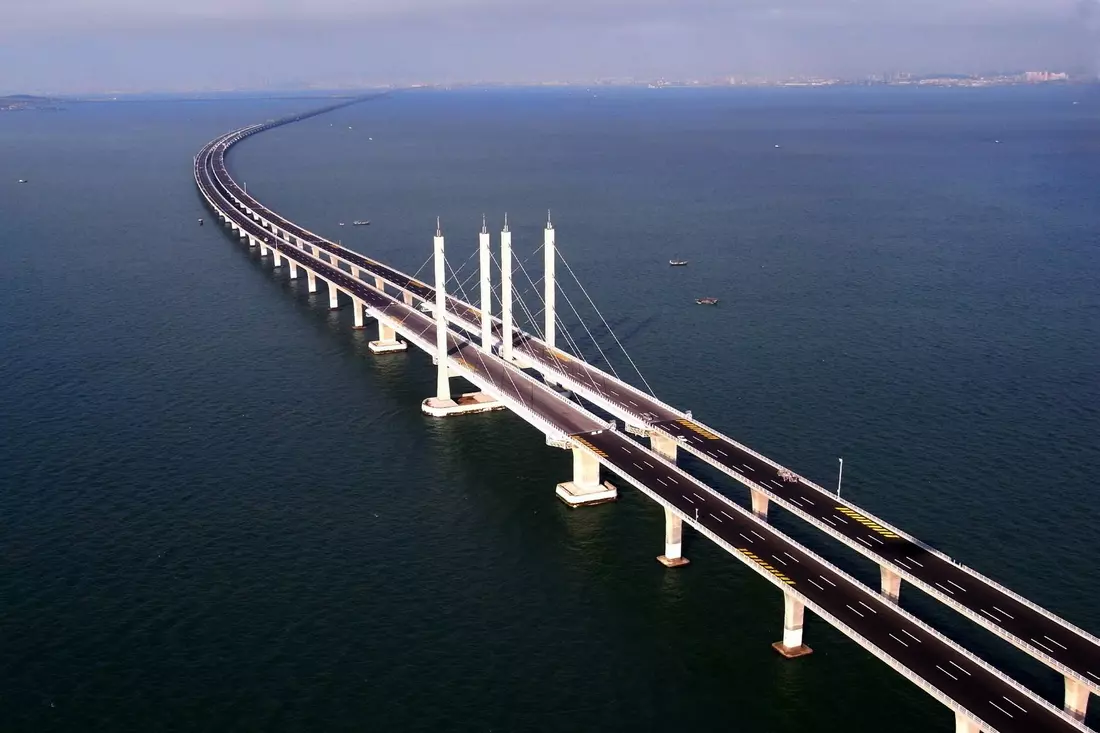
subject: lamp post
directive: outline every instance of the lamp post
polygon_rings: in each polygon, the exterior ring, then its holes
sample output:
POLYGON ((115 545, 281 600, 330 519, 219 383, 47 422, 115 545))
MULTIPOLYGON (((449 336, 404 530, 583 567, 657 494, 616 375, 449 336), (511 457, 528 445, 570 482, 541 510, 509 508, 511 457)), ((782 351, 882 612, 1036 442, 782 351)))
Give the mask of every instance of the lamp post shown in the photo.
POLYGON ((839 499, 841 492, 841 487, 843 468, 843 458, 838 458, 839 466, 837 488, 837 495, 839 499))

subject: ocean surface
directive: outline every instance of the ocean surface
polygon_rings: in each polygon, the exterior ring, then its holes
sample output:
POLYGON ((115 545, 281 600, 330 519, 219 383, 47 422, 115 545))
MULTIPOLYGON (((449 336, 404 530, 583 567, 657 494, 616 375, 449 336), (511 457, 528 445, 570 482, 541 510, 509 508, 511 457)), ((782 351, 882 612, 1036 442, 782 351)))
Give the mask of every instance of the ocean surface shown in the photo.
MULTIPOLYGON (((206 141, 231 128, 322 105, 318 99, 74 103, 62 112, 0 114, 0 732, 195 731, 825 731, 916 733, 952 729, 948 710, 810 613, 805 638, 816 654, 790 663, 769 647, 782 634, 781 594, 722 551, 690 533, 684 544, 691 566, 670 572, 653 560, 664 549, 660 509, 625 485, 616 504, 570 511, 552 491, 570 472, 570 458, 510 413, 434 422, 417 409, 435 386, 430 358, 420 352, 374 358, 343 312, 271 268, 213 224, 192 183, 192 156, 206 141)), ((507 211, 521 262, 539 247, 546 209, 551 209, 560 250, 657 395, 829 487, 844 457, 843 495, 1094 633, 1100 632, 1097 475, 1100 465, 1100 90, 1094 87, 969 90, 894 89, 407 91, 255 136, 230 153, 231 169, 266 204, 354 249, 414 272, 429 258, 436 216, 441 216, 452 266, 467 277, 483 212, 496 232, 507 211), (720 298, 714 309, 694 305, 700 295, 720 298)), ((901 603, 1052 700, 1062 696, 1059 676, 907 586, 901 603)), ((872 564, 777 510, 774 523, 869 583, 878 580, 872 564)), ((620 374, 634 373, 605 330, 592 329, 620 374)), ((686 463, 732 497, 748 499, 733 482, 686 463)), ((599 357, 572 316, 565 318, 586 356, 599 357)), ((580 310, 585 296, 564 282, 580 310)), ((541 254, 526 265, 539 278, 541 254)))

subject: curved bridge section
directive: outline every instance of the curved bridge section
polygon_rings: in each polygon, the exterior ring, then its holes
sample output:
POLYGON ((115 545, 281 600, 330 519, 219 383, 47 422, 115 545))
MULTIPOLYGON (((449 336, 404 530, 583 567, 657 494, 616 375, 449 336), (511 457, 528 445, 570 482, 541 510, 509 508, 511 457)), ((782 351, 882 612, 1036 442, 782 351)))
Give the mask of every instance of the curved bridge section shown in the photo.
MULTIPOLYGON (((312 293, 320 280, 328 285, 330 308, 340 308, 340 293, 351 301, 356 327, 363 327, 365 315, 377 321, 379 352, 399 348, 398 335, 436 358, 443 383, 451 375, 462 376, 544 434, 548 444, 573 451, 574 486, 598 487, 601 465, 661 505, 666 517, 666 565, 682 565, 681 528, 685 522, 784 593, 783 640, 773 645, 786 656, 800 656, 811 651, 802 642, 803 613, 807 607, 955 712, 956 731, 1019 733, 1089 730, 1081 723, 1089 691, 1100 682, 1096 639, 862 511, 672 407, 526 333, 512 333, 502 321, 401 272, 331 242, 267 209, 238 186, 225 166, 228 148, 253 134, 362 101, 357 99, 307 113, 239 129, 209 142, 194 159, 194 177, 200 194, 220 220, 275 268, 288 268, 291 279, 305 273, 312 293), (1066 678, 1067 711, 1060 710, 896 605, 897 590, 903 577, 1063 672, 1066 678), (768 501, 774 501, 877 562, 883 570, 882 592, 869 588, 771 526, 766 519, 768 501), (751 488, 754 511, 748 511, 676 466, 678 447, 701 457, 751 488), (532 367, 624 421, 629 432, 649 437, 649 449, 519 368, 532 367), (482 344, 472 339, 481 329, 482 344)), ((442 232, 436 232, 437 261, 443 247, 442 232)), ((437 264, 437 287, 442 285, 441 265, 437 264)))

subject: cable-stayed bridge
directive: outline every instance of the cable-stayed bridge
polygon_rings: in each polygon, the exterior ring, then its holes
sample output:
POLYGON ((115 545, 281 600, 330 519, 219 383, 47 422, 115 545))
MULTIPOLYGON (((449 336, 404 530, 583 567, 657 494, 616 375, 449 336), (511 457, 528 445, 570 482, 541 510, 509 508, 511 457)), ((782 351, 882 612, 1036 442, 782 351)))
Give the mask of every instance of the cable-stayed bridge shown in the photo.
POLYGON ((366 315, 377 320, 378 338, 370 347, 377 354, 407 349, 406 341, 434 356, 437 366, 437 391, 423 403, 425 413, 440 416, 509 408, 545 435, 548 444, 572 451, 574 476, 557 487, 557 494, 573 507, 613 500, 618 490, 600 477, 601 465, 664 507, 666 551, 658 559, 669 567, 683 566, 682 535, 684 523, 723 548, 782 591, 784 599, 783 639, 774 645, 783 656, 796 657, 811 653, 802 638, 803 615, 810 609, 954 711, 957 731, 1081 731, 1089 693, 1100 691, 1100 640, 876 517, 648 393, 580 358, 575 339, 557 322, 557 265, 561 259, 549 218, 544 231, 541 314, 533 314, 518 295, 514 269, 517 264, 533 288, 536 282, 513 256, 507 221, 501 233, 499 262, 491 248, 491 236, 483 223, 478 250, 478 302, 449 293, 445 241, 438 223, 433 243, 434 284, 429 284, 310 232, 261 205, 229 175, 224 158, 230 147, 251 135, 360 101, 353 100, 313 112, 242 128, 210 141, 195 158, 194 179, 208 206, 243 240, 293 279, 305 272, 310 292, 316 292, 319 280, 327 284, 330 308, 340 308, 340 292, 350 299, 356 328, 364 328, 366 315), (1058 671, 1065 682, 1064 710, 1057 708, 896 605, 903 579, 1058 671), (773 502, 879 565, 881 586, 871 589, 772 527, 766 519, 773 502), (752 512, 740 506, 675 465, 680 449, 702 459, 749 489, 752 512), (464 395, 452 395, 450 379, 462 376, 480 391, 464 395), (492 314, 494 264, 500 272, 500 317, 492 314), (534 326, 532 334, 516 327, 517 306, 534 326), (559 334, 575 348, 572 354, 556 346, 559 334), (648 439, 648 448, 630 435, 648 439))

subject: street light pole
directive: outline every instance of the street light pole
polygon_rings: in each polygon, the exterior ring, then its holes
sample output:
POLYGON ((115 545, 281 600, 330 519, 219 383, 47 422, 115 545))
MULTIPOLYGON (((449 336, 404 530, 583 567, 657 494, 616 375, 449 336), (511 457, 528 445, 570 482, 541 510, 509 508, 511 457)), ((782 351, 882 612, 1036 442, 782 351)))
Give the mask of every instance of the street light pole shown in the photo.
POLYGON ((841 487, 843 468, 843 458, 838 458, 839 466, 837 488, 837 495, 839 499, 841 492, 841 487))

